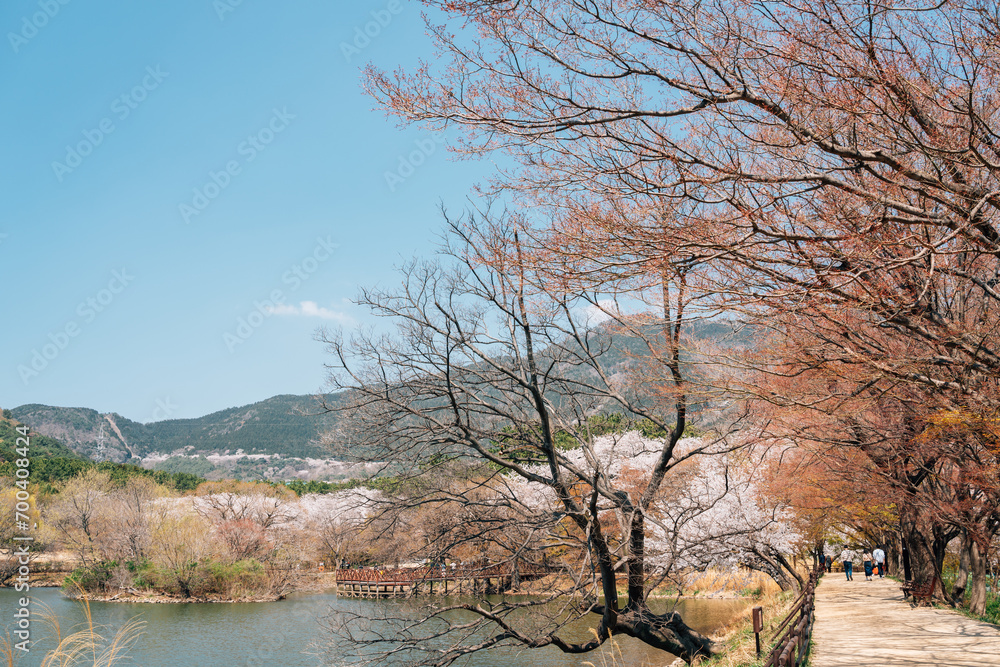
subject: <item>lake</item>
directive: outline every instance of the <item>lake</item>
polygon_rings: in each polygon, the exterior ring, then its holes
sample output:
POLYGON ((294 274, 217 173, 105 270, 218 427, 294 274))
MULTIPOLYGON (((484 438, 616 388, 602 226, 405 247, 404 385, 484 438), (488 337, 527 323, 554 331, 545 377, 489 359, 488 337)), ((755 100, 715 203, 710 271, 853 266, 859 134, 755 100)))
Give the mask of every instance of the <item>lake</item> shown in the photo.
MULTIPOLYGON (((347 664, 334 654, 326 653, 323 658, 309 654, 311 647, 329 639, 329 632, 319 624, 323 617, 351 611, 375 615, 412 610, 413 601, 347 599, 328 593, 315 594, 296 594, 283 601, 266 603, 204 604, 91 603, 90 607, 95 625, 109 627, 112 633, 136 615, 146 622, 145 632, 131 652, 131 658, 118 664, 145 667, 175 667, 180 664, 195 667, 217 667, 258 666, 311 667, 328 664, 347 664)), ((477 654, 456 664, 483 667, 500 664, 512 667, 578 667, 587 660, 602 665, 599 655, 567 655, 553 647, 502 654, 477 654)), ((678 609, 687 623, 701 632, 711 633, 747 605, 745 600, 681 600, 678 609)), ((38 639, 45 633, 38 617, 39 603, 48 605, 59 619, 65 636, 76 625, 86 622, 82 603, 66 599, 57 588, 40 588, 31 590, 33 620, 32 639, 38 639)), ((659 666, 671 663, 674 657, 624 636, 620 642, 626 664, 659 666)), ((12 630, 11 617, 19 594, 10 589, 1 589, 2 627, 12 630)), ((23 667, 37 667, 52 642, 40 641, 30 651, 29 658, 14 663, 23 667)), ((570 639, 582 639, 586 630, 570 628, 570 639)), ((444 598, 420 600, 441 604, 444 598)))

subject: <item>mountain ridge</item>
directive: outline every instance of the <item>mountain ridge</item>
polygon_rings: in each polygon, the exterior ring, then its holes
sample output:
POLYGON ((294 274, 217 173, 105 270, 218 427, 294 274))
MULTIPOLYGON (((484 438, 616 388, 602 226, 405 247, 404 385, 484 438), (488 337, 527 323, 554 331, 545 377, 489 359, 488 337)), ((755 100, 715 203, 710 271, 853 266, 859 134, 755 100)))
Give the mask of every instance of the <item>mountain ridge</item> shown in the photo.
MULTIPOLYGON (((170 419, 146 423, 136 422, 115 412, 102 413, 91 408, 54 406, 35 403, 22 405, 10 410, 15 417, 38 432, 58 440, 77 453, 99 460, 125 461, 185 452, 191 455, 242 452, 246 454, 273 454, 303 458, 326 457, 330 454, 320 442, 322 434, 332 426, 335 419, 333 415, 321 412, 318 397, 311 395, 280 394, 257 402, 216 411, 198 418, 170 419)), ((327 400, 337 401, 337 396, 327 396, 327 400)))
MULTIPOLYGON (((216 479, 226 477, 249 479, 323 479, 328 481, 354 476, 359 472, 343 459, 356 460, 359 453, 340 450, 335 443, 323 443, 323 436, 334 431, 340 415, 322 410, 319 395, 280 394, 254 403, 223 409, 197 418, 171 419, 139 424, 115 412, 104 413, 88 408, 26 404, 13 409, 13 416, 39 433, 55 438, 83 456, 99 461, 129 462, 172 472, 183 472, 216 479)), ((606 335, 607 348, 602 358, 611 374, 625 370, 650 353, 642 338, 605 332, 597 327, 595 342, 606 335)), ((731 348, 745 345, 751 337, 728 321, 694 321, 689 331, 692 341, 710 342, 731 348)), ((591 383, 599 380, 585 364, 565 371, 591 383)), ((681 361, 687 372, 698 377, 698 361, 684 354, 681 361)), ((340 404, 350 395, 348 391, 321 397, 331 405, 340 404)), ((688 417, 695 417, 707 406, 692 400, 688 417)), ((653 330, 652 339, 662 334, 653 330)))

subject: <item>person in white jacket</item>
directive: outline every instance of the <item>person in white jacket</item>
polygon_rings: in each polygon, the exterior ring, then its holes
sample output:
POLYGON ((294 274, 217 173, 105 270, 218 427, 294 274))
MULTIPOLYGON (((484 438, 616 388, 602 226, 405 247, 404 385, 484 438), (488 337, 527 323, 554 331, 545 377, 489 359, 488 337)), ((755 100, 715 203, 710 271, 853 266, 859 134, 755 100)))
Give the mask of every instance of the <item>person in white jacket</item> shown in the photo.
POLYGON ((879 577, 884 579, 885 571, 885 553, 881 546, 877 546, 873 553, 873 557, 877 568, 879 577))
POLYGON ((844 569, 846 580, 853 581, 853 559, 855 554, 845 546, 840 556, 844 569))

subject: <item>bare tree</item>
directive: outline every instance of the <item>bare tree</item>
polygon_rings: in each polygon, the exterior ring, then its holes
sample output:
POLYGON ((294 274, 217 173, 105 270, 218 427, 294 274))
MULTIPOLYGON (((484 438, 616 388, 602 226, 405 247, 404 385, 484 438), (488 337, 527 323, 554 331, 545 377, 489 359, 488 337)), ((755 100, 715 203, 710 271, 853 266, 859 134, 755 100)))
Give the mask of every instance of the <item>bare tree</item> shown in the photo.
POLYGON ((267 560, 273 550, 273 546, 263 528, 259 525, 247 519, 240 519, 226 521, 216 526, 216 534, 224 545, 231 559, 237 561, 252 558, 260 560, 267 560))
POLYGON ((303 521, 303 531, 311 537, 310 543, 324 560, 331 559, 329 563, 335 570, 347 563, 369 563, 373 548, 372 532, 375 527, 367 524, 366 520, 370 513, 369 503, 380 493, 362 487, 324 494, 308 494, 300 498, 303 521))
POLYGON ((265 565, 272 580, 274 594, 283 595, 290 587, 289 572, 300 559, 302 535, 297 528, 299 509, 295 494, 287 488, 277 487, 261 482, 226 481, 201 483, 192 501, 194 510, 212 524, 214 535, 224 547, 224 554, 234 561, 254 558, 265 565))
POLYGON ((109 545, 104 549, 106 557, 113 557, 140 563, 148 556, 155 524, 164 510, 156 504, 156 500, 164 495, 162 489, 151 478, 143 476, 134 476, 127 479, 123 486, 110 492, 107 499, 109 534, 105 540, 109 545))
POLYGON ((74 551, 82 564, 88 566, 104 558, 107 550, 107 541, 111 536, 111 521, 113 513, 110 509, 108 499, 114 487, 108 475, 92 468, 66 482, 46 511, 46 523, 56 539, 69 549, 74 551))
POLYGON ((249 521, 266 530, 280 527, 295 518, 296 514, 294 493, 286 488, 280 488, 261 482, 244 482, 233 480, 218 482, 205 482, 198 487, 194 506, 197 512, 215 523, 222 523, 230 521, 249 521))
MULTIPOLYGON (((526 263, 517 227, 474 220, 453 223, 441 262, 414 262, 405 267, 399 290, 364 290, 360 301, 394 324, 395 336, 360 331, 347 340, 336 334, 324 335, 335 360, 329 376, 334 390, 349 390, 349 401, 332 407, 344 416, 334 438, 345 450, 384 464, 397 483, 385 499, 387 521, 401 521, 405 508, 428 507, 455 515, 437 521, 438 534, 424 533, 443 557, 462 544, 494 538, 494 556, 511 566, 540 566, 546 544, 561 552, 570 584, 547 598, 563 600, 555 618, 519 627, 516 611, 543 608, 538 602, 468 603, 439 608, 383 640, 385 653, 404 654, 428 664, 446 665, 474 651, 501 646, 554 646, 571 654, 595 650, 613 634, 626 634, 690 660, 712 653, 712 641, 688 628, 677 613, 654 614, 646 604, 652 570, 645 541, 656 516, 649 512, 668 473, 683 462, 703 454, 732 449, 723 439, 682 440, 688 423, 689 382, 682 357, 682 335, 690 299, 676 273, 647 294, 629 285, 626 301, 618 304, 615 284, 605 279, 602 294, 572 288, 526 263), (614 445, 599 448, 592 418, 601 413, 621 413, 648 424, 660 435, 653 441, 647 479, 634 489, 619 474, 621 458, 637 453, 614 445), (595 638, 582 642, 566 641, 558 630, 569 618, 594 618, 595 638), (477 620, 466 623, 448 620, 456 608, 473 613, 477 620), (600 326, 586 326, 587 316, 599 315, 600 326), (618 576, 626 581, 627 593, 619 598, 618 576), (451 638, 443 648, 430 638, 451 638)), ((374 640, 354 635, 352 639, 361 645, 374 640)))
POLYGON ((204 568, 200 567, 202 561, 218 554, 218 546, 214 543, 207 523, 201 516, 188 514, 184 515, 175 511, 164 516, 154 532, 151 553, 151 561, 162 571, 164 579, 168 586, 175 589, 184 597, 190 597, 198 591, 205 576, 204 568))

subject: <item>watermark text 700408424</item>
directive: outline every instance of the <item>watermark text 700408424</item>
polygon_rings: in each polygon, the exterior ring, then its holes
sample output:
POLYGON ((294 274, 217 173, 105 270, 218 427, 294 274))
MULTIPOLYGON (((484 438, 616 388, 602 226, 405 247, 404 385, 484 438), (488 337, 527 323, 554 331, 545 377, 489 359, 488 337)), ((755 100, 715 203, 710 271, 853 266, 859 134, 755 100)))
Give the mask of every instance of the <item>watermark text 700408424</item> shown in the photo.
MULTIPOLYGON (((17 561, 17 571, 14 579, 14 590, 19 593, 28 593, 30 589, 30 572, 31 548, 34 538, 31 533, 37 526, 31 515, 30 493, 28 489, 30 470, 30 438, 28 428, 23 425, 17 427, 18 436, 15 443, 14 500, 14 534, 12 538, 14 545, 13 554, 17 561)), ((15 649, 26 654, 30 649, 30 627, 31 623, 30 598, 25 595, 15 600, 16 609, 13 614, 15 621, 13 633, 19 641, 14 644, 15 649)))

